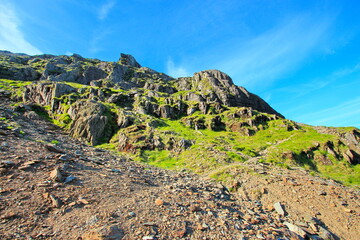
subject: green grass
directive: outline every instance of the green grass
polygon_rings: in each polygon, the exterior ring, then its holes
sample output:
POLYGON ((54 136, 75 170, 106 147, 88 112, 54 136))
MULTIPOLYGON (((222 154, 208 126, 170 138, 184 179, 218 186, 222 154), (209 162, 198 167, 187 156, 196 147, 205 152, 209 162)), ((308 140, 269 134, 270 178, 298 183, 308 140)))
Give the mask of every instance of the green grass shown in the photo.
MULTIPOLYGON (((337 142, 337 138, 335 135, 321 134, 309 126, 298 127, 298 130, 289 131, 286 126, 294 124, 287 120, 273 120, 268 122, 268 127, 257 132, 252 136, 244 136, 239 133, 224 131, 214 131, 207 129, 196 131, 184 125, 181 121, 161 119, 156 130, 156 134, 164 138, 170 133, 177 138, 183 138, 189 140, 195 140, 195 144, 188 149, 179 153, 175 153, 168 151, 145 151, 137 156, 137 160, 161 167, 173 169, 185 168, 191 170, 196 173, 207 175, 215 179, 223 181, 233 178, 230 171, 233 168, 227 166, 247 161, 239 152, 250 158, 262 155, 261 161, 271 163, 284 168, 290 168, 293 166, 299 166, 311 170, 320 174, 320 176, 332 178, 345 184, 354 186, 359 185, 360 167, 356 166, 350 166, 342 160, 340 161, 320 149, 312 149, 322 145, 329 141, 337 142), (325 154, 335 165, 326 166, 304 155, 303 152, 309 151, 310 148, 315 157, 317 154, 325 154), (286 158, 285 152, 292 152, 293 159, 286 158), (220 169, 228 169, 225 171, 217 171, 220 169)), ((343 146, 334 146, 339 148, 343 146)))
POLYGON ((338 181, 348 186, 356 186, 360 187, 360 166, 359 164, 351 166, 346 162, 342 161, 338 161, 340 162, 334 162, 334 164, 332 165, 320 165, 319 168, 319 172, 321 172, 321 175, 338 181))
POLYGON ((157 150, 153 151, 146 150, 142 152, 140 156, 139 156, 141 161, 158 167, 169 169, 180 169, 184 166, 182 160, 178 159, 174 154, 169 151, 165 150, 161 150, 161 151, 157 150))

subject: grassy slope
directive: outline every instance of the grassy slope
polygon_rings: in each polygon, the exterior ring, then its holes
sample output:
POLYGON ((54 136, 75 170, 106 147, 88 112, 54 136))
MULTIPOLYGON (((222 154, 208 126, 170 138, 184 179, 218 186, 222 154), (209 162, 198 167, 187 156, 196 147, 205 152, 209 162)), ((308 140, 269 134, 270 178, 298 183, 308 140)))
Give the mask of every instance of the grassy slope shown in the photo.
POLYGON ((162 120, 166 123, 157 129, 160 133, 163 131, 172 131, 178 133, 182 138, 196 140, 196 143, 188 149, 180 153, 163 150, 164 151, 144 151, 140 158, 141 160, 157 166, 175 169, 178 168, 186 168, 201 174, 205 174, 218 179, 225 179, 231 175, 231 168, 241 168, 236 162, 241 162, 253 157, 258 157, 259 161, 263 161, 285 167, 300 166, 313 172, 343 182, 344 184, 360 186, 360 169, 359 165, 352 166, 344 160, 337 160, 332 156, 325 152, 320 150, 315 150, 314 155, 323 155, 331 160, 332 165, 324 165, 314 160, 314 158, 305 158, 300 155, 302 151, 309 149, 319 144, 323 144, 330 140, 336 140, 336 136, 319 133, 310 126, 304 126, 298 130, 288 131, 282 126, 284 120, 274 120, 269 122, 269 127, 256 133, 254 136, 244 136, 238 133, 222 131, 201 130, 195 131, 185 126, 180 121, 162 120), (286 158, 283 153, 292 151, 297 157, 293 159, 286 158))
MULTIPOLYGON (((318 133, 313 127, 304 125, 295 130, 289 131, 286 126, 294 124, 290 121, 286 120, 273 120, 269 122, 267 128, 259 131, 252 136, 245 136, 235 132, 203 130, 196 131, 186 126, 179 120, 160 119, 158 125, 155 129, 156 133, 161 136, 170 131, 175 133, 177 137, 196 141, 190 148, 179 153, 165 150, 159 151, 143 151, 135 156, 131 156, 135 159, 164 168, 177 169, 181 169, 185 168, 201 174, 208 175, 219 180, 231 179, 231 173, 238 169, 242 168, 238 163, 257 156, 259 161, 264 161, 285 167, 296 166, 300 166, 322 175, 342 182, 348 185, 355 185, 360 186, 360 165, 351 166, 344 160, 337 160, 332 156, 325 152, 318 149, 314 151, 314 158, 304 158, 301 153, 317 145, 326 143, 328 141, 336 141, 337 136, 318 133), (316 156, 321 156, 325 156, 332 161, 332 165, 324 165, 315 160, 316 156), (292 152, 296 157, 292 159, 286 158, 286 152, 292 152)), ((17 96, 21 95, 23 91, 23 87, 31 83, 29 82, 15 81, 0 79, 0 89, 11 91, 17 96)), ((53 116, 55 119, 54 123, 66 128, 70 120, 63 121, 60 116, 53 116)), ((114 136, 112 143, 104 144, 100 146, 108 149, 115 150, 117 138, 114 136)), ((80 84, 69 83, 69 85, 78 88, 90 88, 80 84)), ((116 112, 116 105, 107 105, 114 112, 116 112)), ((353 128, 341 128, 340 131, 349 131, 353 128)))

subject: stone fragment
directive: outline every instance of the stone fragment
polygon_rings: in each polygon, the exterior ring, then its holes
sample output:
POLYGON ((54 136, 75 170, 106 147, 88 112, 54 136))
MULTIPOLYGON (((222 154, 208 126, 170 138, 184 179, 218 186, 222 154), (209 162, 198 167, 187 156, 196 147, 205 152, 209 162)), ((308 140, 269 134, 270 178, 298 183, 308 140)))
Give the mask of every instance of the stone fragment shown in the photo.
POLYGON ((324 191, 320 191, 318 194, 324 196, 328 194, 324 191))
POLYGON ((45 147, 48 151, 58 153, 63 153, 65 152, 53 144, 47 144, 49 145, 45 145, 45 147))
POLYGON ((174 235, 172 236, 181 238, 184 237, 186 234, 186 228, 184 228, 184 229, 176 231, 172 234, 174 235))
POLYGON ((86 224, 91 226, 92 225, 93 225, 99 221, 99 219, 96 215, 92 215, 94 216, 89 217, 86 222, 86 224))
POLYGON ((51 170, 50 177, 51 179, 55 181, 60 182, 63 180, 63 177, 59 169, 60 168, 55 168, 52 172, 51 170))
POLYGON ((198 224, 196 228, 196 229, 201 231, 205 230, 209 228, 207 224, 205 223, 201 224, 198 224))
POLYGON ((82 235, 82 240, 121 240, 124 236, 124 232, 115 225, 110 225, 112 226, 105 226, 91 230, 88 232, 82 235))
POLYGON ((305 238, 307 234, 306 233, 303 229, 298 226, 292 224, 288 222, 284 222, 284 225, 286 225, 290 231, 294 232, 295 233, 303 238, 305 238))
POLYGON ((0 129, 0 135, 4 135, 5 136, 10 134, 7 132, 8 131, 2 130, 0 129))
POLYGON ((197 205, 192 204, 191 206, 190 204, 189 210, 192 212, 196 212, 201 211, 200 207, 197 205))
POLYGON ((144 240, 153 240, 156 238, 154 236, 150 235, 149 236, 145 236, 141 239, 144 240))
POLYGON ((0 166, 6 168, 10 168, 16 165, 15 164, 13 161, 4 161, 0 163, 0 166))
POLYGON ((55 197, 54 195, 50 194, 49 196, 52 202, 52 206, 56 208, 60 208, 62 204, 61 200, 55 197))
POLYGON ((164 204, 163 200, 159 199, 156 199, 155 202, 156 205, 161 206, 164 204))
POLYGON ((33 165, 39 162, 40 161, 34 160, 33 161, 29 161, 24 163, 23 165, 19 167, 19 170, 26 170, 28 169, 33 165))
POLYGON ((15 212, 11 211, 7 212, 6 212, 1 215, 0 219, 9 219, 16 218, 18 216, 15 212))
POLYGON ((85 199, 81 197, 79 197, 78 202, 79 202, 85 205, 90 204, 88 203, 90 202, 85 199))
POLYGON ((315 232, 318 232, 319 231, 317 225, 315 223, 311 222, 312 223, 309 223, 310 228, 315 232))
POLYGON ((73 157, 70 155, 66 154, 62 154, 58 159, 62 161, 68 161, 73 157))
POLYGON ((344 211, 347 213, 353 213, 354 211, 352 209, 344 208, 344 211))
POLYGON ((336 239, 332 233, 323 227, 321 226, 319 226, 319 232, 320 232, 319 236, 323 239, 330 240, 334 240, 336 239))
POLYGON ((145 226, 156 226, 156 223, 154 222, 146 222, 142 224, 145 226))
POLYGON ((77 178, 75 176, 71 175, 70 175, 66 177, 64 181, 64 183, 69 183, 75 180, 77 178))
POLYGON ((282 216, 285 216, 285 211, 283 207, 280 202, 276 202, 274 205, 274 207, 277 213, 282 216))
POLYGON ((77 156, 79 156, 83 155, 83 152, 79 150, 77 150, 73 153, 77 156))

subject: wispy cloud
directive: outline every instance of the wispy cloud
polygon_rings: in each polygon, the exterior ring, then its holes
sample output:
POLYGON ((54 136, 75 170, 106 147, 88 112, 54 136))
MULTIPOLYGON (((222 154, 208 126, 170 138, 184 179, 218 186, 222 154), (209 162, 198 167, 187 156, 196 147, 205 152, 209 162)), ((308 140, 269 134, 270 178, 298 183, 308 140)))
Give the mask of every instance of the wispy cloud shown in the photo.
POLYGON ((6 1, 1 1, 0 4, 0 49, 4 50, 8 50, 14 52, 32 54, 30 55, 36 54, 40 54, 41 51, 25 39, 23 32, 21 32, 20 27, 21 23, 12 5, 6 1))
POLYGON ((360 118, 360 97, 355 98, 337 105, 317 112, 312 114, 308 114, 298 117, 304 122, 310 122, 315 125, 339 126, 354 126, 360 128, 360 122, 358 121, 360 118))
POLYGON ((339 86, 340 82, 346 82, 343 84, 353 84, 354 81, 359 81, 357 80, 360 76, 360 63, 355 64, 355 65, 340 69, 332 72, 327 75, 319 77, 313 78, 309 81, 301 83, 294 85, 282 87, 273 90, 278 94, 290 93, 293 98, 298 98, 312 93, 323 89, 335 83, 339 86))
POLYGON ((176 78, 177 77, 183 77, 190 76, 190 73, 184 68, 186 67, 180 66, 175 66, 175 64, 171 58, 169 58, 166 65, 167 72, 166 73, 171 76, 176 78))
POLYGON ((307 83, 301 85, 297 85, 296 88, 293 88, 292 92, 297 92, 297 97, 300 97, 309 94, 313 92, 324 88, 336 82, 342 81, 347 78, 350 77, 352 78, 351 82, 354 81, 354 77, 357 77, 354 75, 359 75, 360 71, 360 63, 356 64, 356 65, 338 70, 333 72, 327 76, 319 78, 317 78, 307 83))
POLYGON ((232 47, 224 57, 225 61, 219 63, 221 69, 222 69, 238 79, 243 83, 254 86, 261 84, 268 84, 299 66, 308 56, 312 54, 314 50, 317 50, 327 34, 332 21, 328 18, 317 16, 301 15, 295 17, 288 21, 254 38, 239 42, 232 47))
POLYGON ((106 19, 109 13, 114 6, 115 6, 116 2, 115 0, 110 0, 108 1, 99 8, 98 14, 98 18, 99 20, 103 20, 106 19))

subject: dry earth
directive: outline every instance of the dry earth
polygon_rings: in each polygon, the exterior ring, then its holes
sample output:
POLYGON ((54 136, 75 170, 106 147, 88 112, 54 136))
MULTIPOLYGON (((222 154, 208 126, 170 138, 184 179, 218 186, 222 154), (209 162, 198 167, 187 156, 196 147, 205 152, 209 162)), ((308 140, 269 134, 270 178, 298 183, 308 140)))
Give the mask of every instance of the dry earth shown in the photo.
POLYGON ((211 239, 322 239, 357 239, 360 232, 359 222, 360 218, 359 190, 345 187, 338 183, 309 175, 306 171, 299 169, 287 170, 260 163, 255 160, 241 165, 231 193, 221 184, 187 172, 172 172, 131 161, 119 155, 85 145, 69 137, 60 129, 41 119, 33 112, 18 113, 10 109, 8 99, 3 96, 0 100, 0 195, 0 239, 211 239))

